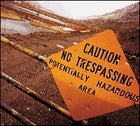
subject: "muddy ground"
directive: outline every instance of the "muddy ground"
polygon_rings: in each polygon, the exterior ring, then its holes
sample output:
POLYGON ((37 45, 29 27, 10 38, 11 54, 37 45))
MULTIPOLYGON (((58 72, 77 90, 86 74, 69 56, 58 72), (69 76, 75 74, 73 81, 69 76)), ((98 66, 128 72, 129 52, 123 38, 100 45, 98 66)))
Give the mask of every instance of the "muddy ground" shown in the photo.
MULTIPOLYGON (((37 92, 42 96, 48 98, 59 105, 67 109, 61 96, 58 90, 54 80, 51 73, 46 64, 42 63, 31 57, 26 55, 7 45, 1 43, 1 70, 13 78, 27 86, 33 90, 37 92)), ((81 125, 75 123, 43 104, 27 95, 14 87, 7 82, 1 78, 1 101, 4 102, 25 116, 38 125, 56 126, 65 125, 63 126, 81 125)), ((68 34, 54 33, 50 33, 41 32, 37 33, 32 33, 28 35, 15 34, 11 35, 2 35, 9 39, 23 46, 33 50, 46 57, 53 53, 63 50, 55 45, 60 44, 66 48, 72 46, 74 42, 79 42, 95 34, 91 33, 74 33, 68 34)), ((139 106, 132 106, 112 113, 106 114, 102 116, 89 119, 88 125, 97 126, 117 126, 115 125, 122 126, 139 126, 139 106)), ((136 56, 135 62, 131 57, 134 55, 125 51, 131 48, 129 46, 134 44, 129 41, 130 45, 125 46, 124 50, 131 66, 139 83, 139 56, 136 56)), ((0 113, 1 117, 1 125, 22 125, 24 124, 13 117, 8 113, 4 110, 2 108, 0 113)))

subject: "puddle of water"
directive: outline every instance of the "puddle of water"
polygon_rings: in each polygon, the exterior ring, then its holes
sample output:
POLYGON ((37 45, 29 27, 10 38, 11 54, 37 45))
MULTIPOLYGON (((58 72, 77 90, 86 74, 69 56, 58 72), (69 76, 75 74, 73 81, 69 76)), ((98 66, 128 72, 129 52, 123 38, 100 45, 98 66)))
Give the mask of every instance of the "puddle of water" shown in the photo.
POLYGON ((35 32, 41 32, 39 31, 50 32, 54 32, 50 29, 46 29, 41 27, 38 27, 31 25, 29 21, 25 20, 26 21, 22 21, 7 19, 1 18, 1 34, 10 34, 19 33, 25 35, 35 32))

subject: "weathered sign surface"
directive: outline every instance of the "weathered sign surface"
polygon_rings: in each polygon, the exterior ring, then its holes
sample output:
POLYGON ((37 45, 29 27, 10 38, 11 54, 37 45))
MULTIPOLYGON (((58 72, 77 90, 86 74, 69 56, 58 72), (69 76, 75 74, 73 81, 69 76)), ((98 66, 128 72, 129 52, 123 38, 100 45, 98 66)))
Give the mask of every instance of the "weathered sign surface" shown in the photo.
POLYGON ((121 48, 119 43, 114 33, 110 29, 96 35, 62 51, 52 55, 47 58, 47 63, 51 70, 59 90, 69 110, 72 115, 73 119, 80 120, 97 116, 111 112, 130 106, 134 104, 139 104, 139 98, 140 100, 139 91, 139 85, 130 66, 129 65, 122 49, 121 48))

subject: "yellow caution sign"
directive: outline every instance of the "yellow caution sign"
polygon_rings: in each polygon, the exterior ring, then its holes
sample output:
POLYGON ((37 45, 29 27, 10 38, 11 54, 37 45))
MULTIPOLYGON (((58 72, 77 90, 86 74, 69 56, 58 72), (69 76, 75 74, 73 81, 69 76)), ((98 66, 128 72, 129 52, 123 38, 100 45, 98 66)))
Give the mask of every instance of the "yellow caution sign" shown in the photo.
POLYGON ((106 30, 106 31, 98 34, 90 38, 85 40, 74 46, 68 48, 62 51, 52 55, 47 58, 47 62, 51 70, 57 85, 64 100, 74 120, 80 120, 89 118, 115 111, 135 104, 139 104, 140 99, 139 92, 139 86, 137 81, 132 70, 128 63, 123 51, 120 46, 118 41, 114 33, 110 30, 106 30))

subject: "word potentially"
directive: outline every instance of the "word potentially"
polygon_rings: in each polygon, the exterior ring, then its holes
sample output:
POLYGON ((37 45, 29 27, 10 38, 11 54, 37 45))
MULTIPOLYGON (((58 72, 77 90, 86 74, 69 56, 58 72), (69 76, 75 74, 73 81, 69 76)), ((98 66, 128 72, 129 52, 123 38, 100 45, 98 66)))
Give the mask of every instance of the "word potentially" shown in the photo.
POLYGON ((57 62, 56 60, 50 59, 49 62, 49 64, 52 64, 52 66, 57 68, 62 71, 68 73, 68 74, 77 78, 85 82, 87 82, 90 77, 90 76, 79 72, 79 71, 74 70, 74 69, 64 65, 64 64, 57 62))

